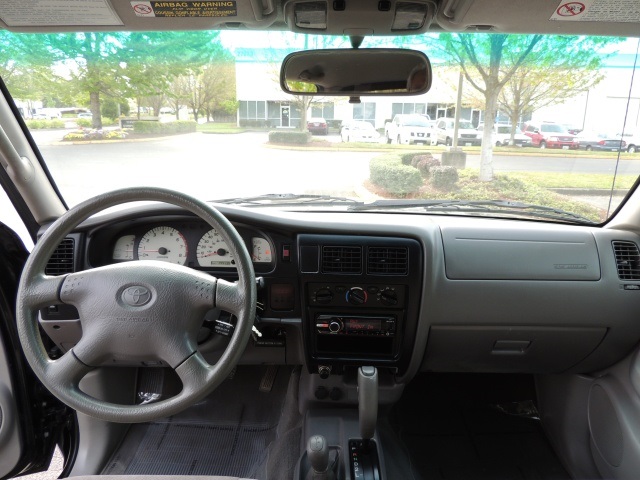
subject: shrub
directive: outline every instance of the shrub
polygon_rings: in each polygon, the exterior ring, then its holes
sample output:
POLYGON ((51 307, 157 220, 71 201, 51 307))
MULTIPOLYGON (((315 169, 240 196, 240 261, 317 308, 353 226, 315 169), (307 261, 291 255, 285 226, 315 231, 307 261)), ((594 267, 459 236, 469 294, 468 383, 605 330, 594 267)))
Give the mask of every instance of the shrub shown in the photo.
POLYGON ((306 144, 310 142, 313 136, 308 132, 294 131, 286 130, 281 131, 273 131, 269 132, 269 143, 294 144, 306 144))
POLYGON ((452 166, 435 166, 430 168, 431 184, 436 188, 444 190, 451 190, 457 182, 459 178, 457 169, 452 166))
POLYGON ((416 169, 402 163, 400 155, 381 155, 370 160, 370 181, 374 184, 385 189, 389 193, 400 196, 404 196, 408 194, 416 192, 423 184, 420 174, 416 169))
POLYGON ((38 119, 34 120, 27 120, 26 124, 29 129, 62 129, 65 125, 63 120, 59 119, 43 120, 45 119, 38 119))
POLYGON ((432 168, 441 166, 440 160, 435 159, 430 153, 425 155, 420 155, 413 158, 412 165, 421 173, 422 177, 427 178, 430 176, 430 172, 432 168))
POLYGON ((127 134, 122 130, 113 130, 109 131, 90 129, 83 129, 68 133, 63 138, 64 141, 80 141, 103 140, 120 139, 125 138, 127 134))
POLYGON ((196 131, 197 123, 193 121, 178 121, 166 123, 162 123, 155 121, 133 121, 133 128, 135 134, 161 134, 165 135, 185 133, 191 133, 196 131))
POLYGON ((412 165, 412 161, 415 156, 423 154, 423 152, 417 152, 413 151, 415 152, 400 153, 399 156, 403 165, 412 165))
POLYGON ((92 120, 88 118, 80 118, 76 120, 76 123, 79 128, 80 127, 90 128, 92 125, 92 120))
POLYGON ((65 141, 83 140, 86 138, 85 137, 84 133, 80 132, 71 132, 67 134, 63 137, 64 142, 65 141))
POLYGON ((105 139, 120 139, 125 138, 127 134, 125 131, 121 130, 112 130, 104 132, 103 137, 105 139))

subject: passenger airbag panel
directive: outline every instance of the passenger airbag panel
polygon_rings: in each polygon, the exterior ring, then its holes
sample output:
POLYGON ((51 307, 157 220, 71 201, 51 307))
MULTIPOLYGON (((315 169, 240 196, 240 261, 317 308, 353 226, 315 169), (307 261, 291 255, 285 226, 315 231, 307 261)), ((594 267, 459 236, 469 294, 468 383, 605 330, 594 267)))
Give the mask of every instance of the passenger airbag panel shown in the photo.
POLYGON ((601 275, 597 248, 594 237, 590 232, 577 230, 555 231, 550 235, 543 229, 483 229, 458 227, 442 227, 447 278, 454 280, 573 280, 594 281, 599 280, 601 275))

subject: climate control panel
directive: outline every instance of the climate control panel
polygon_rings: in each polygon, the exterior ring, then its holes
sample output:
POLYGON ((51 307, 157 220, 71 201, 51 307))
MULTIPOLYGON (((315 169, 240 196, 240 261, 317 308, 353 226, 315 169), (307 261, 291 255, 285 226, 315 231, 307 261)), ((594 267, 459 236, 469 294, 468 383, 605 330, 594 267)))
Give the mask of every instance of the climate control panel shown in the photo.
POLYGON ((312 306, 343 306, 358 307, 360 306, 368 308, 375 307, 387 307, 392 308, 404 305, 405 285, 387 284, 359 284, 355 285, 343 284, 309 283, 308 287, 309 303, 312 306))

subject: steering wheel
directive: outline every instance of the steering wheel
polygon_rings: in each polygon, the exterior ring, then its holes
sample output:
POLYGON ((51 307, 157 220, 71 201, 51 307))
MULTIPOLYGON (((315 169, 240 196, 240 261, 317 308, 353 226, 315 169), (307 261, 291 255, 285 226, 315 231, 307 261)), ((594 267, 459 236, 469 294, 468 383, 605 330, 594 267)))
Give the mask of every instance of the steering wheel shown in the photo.
POLYGON ((256 306, 256 281, 250 257, 242 238, 228 220, 213 207, 187 195, 165 189, 146 187, 123 189, 99 195, 74 207, 56 221, 39 240, 26 262, 19 285, 16 312, 18 332, 26 358, 41 382, 61 401, 80 412, 110 422, 144 422, 175 414, 209 394, 227 377, 240 358, 251 334, 256 306), (152 260, 135 261, 104 266, 57 277, 44 275, 45 267, 51 255, 66 235, 90 216, 107 208, 133 201, 159 201, 179 206, 197 215, 218 231, 226 242, 236 263, 239 281, 232 283, 183 266, 152 260), (91 370, 115 360, 140 365, 144 362, 160 362, 174 369, 181 380, 183 388, 176 396, 160 401, 143 405, 123 405, 111 403, 90 396, 79 389, 80 380, 91 370), (51 360, 43 345, 38 326, 38 310, 47 306, 62 303, 75 306, 78 310, 83 334, 79 342, 59 359, 51 360), (209 365, 197 349, 197 335, 206 312, 215 307, 229 312, 237 317, 236 329, 224 353, 215 365, 209 365))

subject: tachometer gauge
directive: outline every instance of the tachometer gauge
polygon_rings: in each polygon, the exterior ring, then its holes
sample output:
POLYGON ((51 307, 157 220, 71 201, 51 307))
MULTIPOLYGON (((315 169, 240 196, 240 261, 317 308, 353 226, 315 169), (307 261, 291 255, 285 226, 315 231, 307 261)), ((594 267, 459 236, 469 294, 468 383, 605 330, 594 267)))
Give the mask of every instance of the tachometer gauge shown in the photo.
POLYGON ((188 250, 184 236, 179 231, 174 228, 165 226, 160 226, 149 231, 142 237, 138 246, 138 255, 139 259, 145 259, 158 260, 183 265, 186 263, 188 250))
POLYGON ((272 256, 271 247, 269 243, 266 239, 259 237, 252 237, 252 258, 253 262, 258 263, 272 263, 272 256))
POLYGON ((235 261, 226 243, 219 233, 214 229, 212 229, 204 234, 197 246, 196 254, 199 265, 204 267, 208 266, 225 267, 235 267, 235 261))
POLYGON ((112 259, 117 260, 133 260, 134 258, 133 251, 134 253, 134 245, 135 235, 126 235, 121 237, 117 240, 113 250, 112 259))

